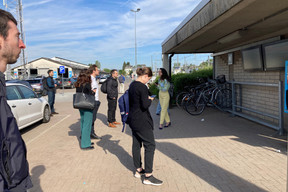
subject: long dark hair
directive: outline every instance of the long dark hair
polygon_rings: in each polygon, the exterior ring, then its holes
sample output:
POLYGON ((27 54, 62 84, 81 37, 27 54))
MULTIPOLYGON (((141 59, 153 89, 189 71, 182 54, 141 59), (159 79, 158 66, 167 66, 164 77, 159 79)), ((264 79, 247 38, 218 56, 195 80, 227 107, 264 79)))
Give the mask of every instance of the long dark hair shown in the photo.
POLYGON ((161 77, 160 75, 160 80, 164 80, 167 79, 165 80, 170 81, 169 75, 168 74, 166 70, 167 69, 161 68, 160 69, 162 73, 161 77))
POLYGON ((91 78, 90 74, 87 73, 89 73, 87 69, 83 69, 82 71, 81 69, 80 75, 78 77, 76 82, 75 83, 75 87, 80 87, 85 84, 87 83, 91 83, 91 78))

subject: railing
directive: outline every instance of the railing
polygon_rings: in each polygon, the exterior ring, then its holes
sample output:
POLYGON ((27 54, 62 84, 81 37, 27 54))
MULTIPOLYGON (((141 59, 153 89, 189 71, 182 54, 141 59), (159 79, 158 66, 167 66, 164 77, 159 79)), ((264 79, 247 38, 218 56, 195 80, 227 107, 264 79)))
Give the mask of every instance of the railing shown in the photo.
POLYGON ((283 113, 283 98, 282 83, 280 80, 278 84, 261 83, 245 82, 239 82, 231 81, 232 89, 232 110, 228 110, 234 115, 240 116, 242 117, 250 120, 277 130, 279 135, 283 135, 284 127, 284 123, 283 118, 284 120, 283 113), (279 100, 278 105, 278 115, 274 115, 255 110, 256 109, 251 109, 247 107, 243 107, 242 104, 242 85, 251 86, 255 86, 274 87, 278 87, 278 96, 279 100), (242 113, 242 110, 248 111, 257 114, 275 119, 278 121, 277 125, 267 122, 264 120, 242 113), (239 85, 240 92, 239 96, 240 98, 240 102, 238 106, 237 104, 236 91, 236 85, 239 85))

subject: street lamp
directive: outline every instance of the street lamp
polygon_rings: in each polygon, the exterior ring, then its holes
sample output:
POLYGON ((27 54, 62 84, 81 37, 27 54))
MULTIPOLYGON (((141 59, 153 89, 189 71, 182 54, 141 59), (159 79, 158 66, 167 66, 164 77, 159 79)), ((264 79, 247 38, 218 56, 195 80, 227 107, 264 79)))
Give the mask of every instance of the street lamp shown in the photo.
POLYGON ((130 9, 132 10, 129 10, 135 13, 135 65, 137 68, 137 47, 136 32, 136 13, 140 11, 140 8, 137 8, 137 10, 130 9))

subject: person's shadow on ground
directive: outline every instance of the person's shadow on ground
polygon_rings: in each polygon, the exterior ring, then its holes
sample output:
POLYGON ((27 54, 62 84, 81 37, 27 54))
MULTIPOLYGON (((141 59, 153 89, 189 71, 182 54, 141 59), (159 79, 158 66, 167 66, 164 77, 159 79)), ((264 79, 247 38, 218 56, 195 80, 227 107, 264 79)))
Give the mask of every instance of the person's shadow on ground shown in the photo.
POLYGON ((40 184, 40 177, 45 171, 45 166, 41 165, 34 167, 31 171, 31 175, 33 186, 34 187, 30 189, 29 192, 43 192, 43 191, 40 184))
POLYGON ((104 135, 100 141, 98 142, 97 143, 98 146, 103 148, 104 151, 107 155, 107 151, 115 155, 124 166, 132 172, 133 172, 133 160, 132 158, 127 151, 125 151, 123 147, 119 145, 120 140, 111 140, 112 136, 110 135, 104 135))

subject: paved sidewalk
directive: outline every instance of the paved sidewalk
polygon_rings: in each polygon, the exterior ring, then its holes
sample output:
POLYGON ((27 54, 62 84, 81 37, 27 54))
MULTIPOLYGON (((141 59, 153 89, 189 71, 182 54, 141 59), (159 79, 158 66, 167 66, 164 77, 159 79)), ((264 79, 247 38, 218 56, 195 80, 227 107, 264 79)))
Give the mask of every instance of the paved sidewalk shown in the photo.
MULTIPOLYGON (((107 109, 106 95, 100 94, 101 105, 98 114, 98 119, 96 123, 96 133, 104 138, 100 141, 94 139, 95 149, 91 151, 81 151, 79 146, 80 124, 80 116, 78 111, 72 108, 72 95, 75 90, 65 90, 64 95, 56 94, 56 110, 60 115, 54 115, 48 124, 37 124, 23 131, 22 135, 27 145, 30 168, 34 186, 31 192, 143 192, 156 192, 226 191, 245 192, 252 191, 259 192, 266 191, 285 192, 287 177, 287 142, 282 138, 271 137, 275 131, 238 117, 231 117, 227 114, 211 109, 206 110, 201 116, 192 116, 175 107, 170 110, 172 126, 162 130, 158 130, 159 116, 155 115, 157 101, 153 102, 151 109, 154 121, 156 144, 156 148, 154 164, 154 175, 165 182, 162 186, 147 186, 142 184, 140 179, 133 178, 133 166, 131 150, 132 141, 130 127, 125 133, 121 133, 122 125, 115 129, 107 127, 106 119, 107 109)), ((120 121, 119 109, 117 111, 117 120, 120 121)))

